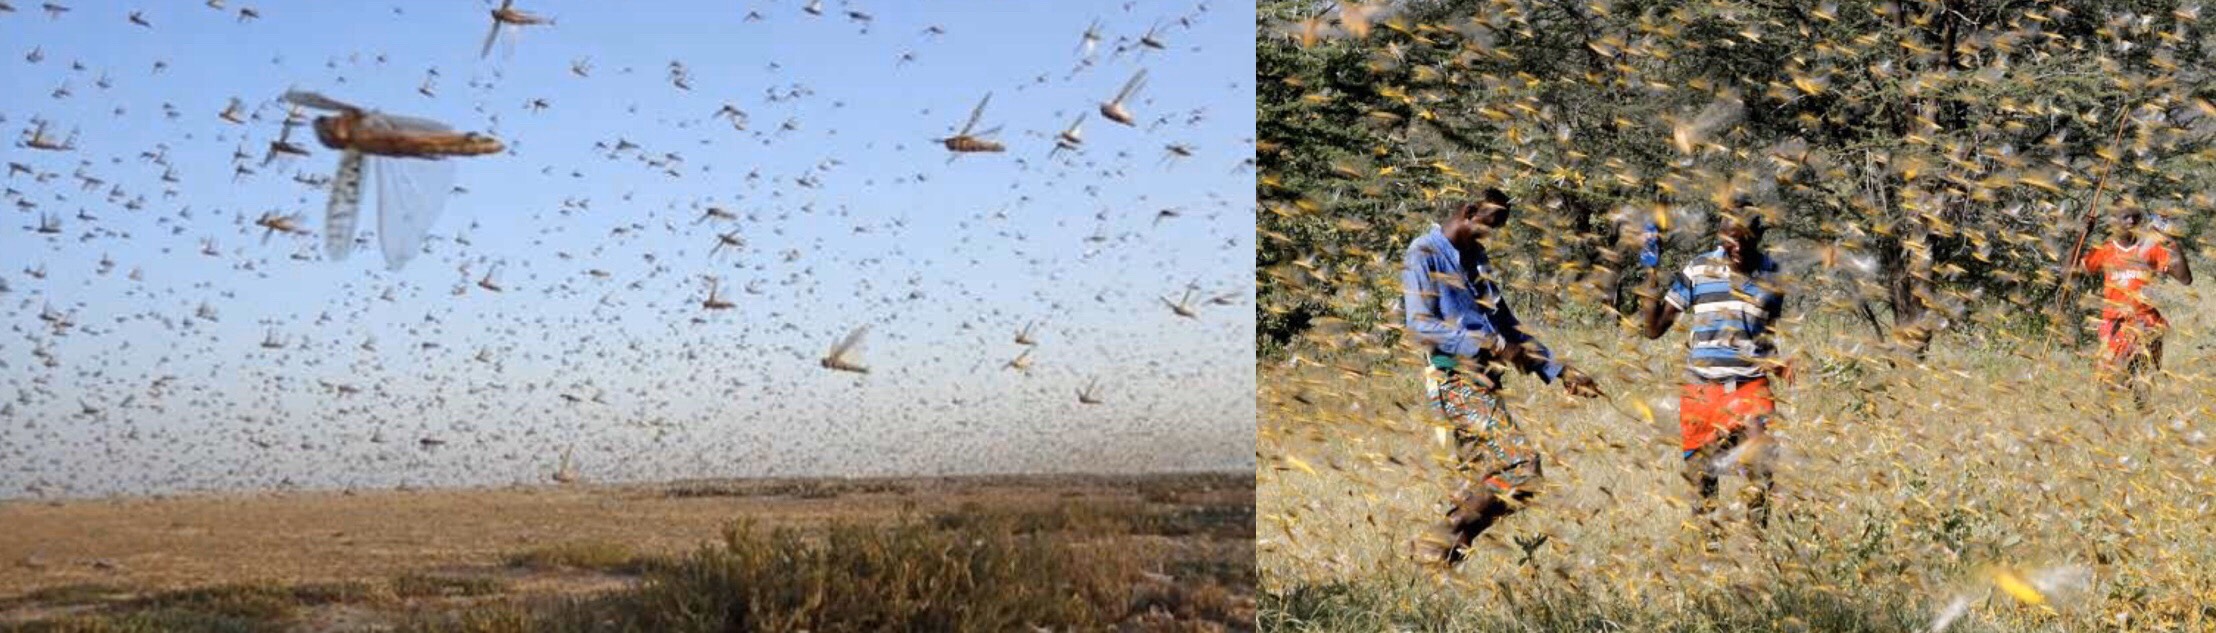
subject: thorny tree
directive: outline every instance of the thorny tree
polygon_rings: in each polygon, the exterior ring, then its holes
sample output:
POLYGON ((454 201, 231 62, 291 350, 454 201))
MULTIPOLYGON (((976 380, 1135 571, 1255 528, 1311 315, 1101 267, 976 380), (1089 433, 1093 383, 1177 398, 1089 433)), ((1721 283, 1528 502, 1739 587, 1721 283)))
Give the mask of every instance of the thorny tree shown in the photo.
POLYGON ((1664 225, 1669 262, 1710 246, 1701 227, 1712 208, 1736 195, 1751 195, 1780 218, 1774 240, 1793 243, 1809 294, 1867 322, 1873 333, 1919 355, 1937 331, 1974 326, 2019 334, 2076 336, 2087 275, 2064 282, 2062 262, 2102 238, 2087 222, 2123 205, 2174 219, 2171 231, 2197 257, 2216 178, 2216 89, 2207 81, 2211 31, 2197 6, 2181 2, 1770 2, 1719 0, 1688 2, 1465 0, 1352 5, 1306 1, 1264 1, 1258 14, 1258 349, 1278 353, 1297 339, 1330 348, 1334 333, 1393 323, 1399 250, 1428 223, 1430 202, 1500 185, 1526 210, 1501 257, 1555 319, 1613 315, 1628 305, 1640 233, 1651 218, 1664 225))

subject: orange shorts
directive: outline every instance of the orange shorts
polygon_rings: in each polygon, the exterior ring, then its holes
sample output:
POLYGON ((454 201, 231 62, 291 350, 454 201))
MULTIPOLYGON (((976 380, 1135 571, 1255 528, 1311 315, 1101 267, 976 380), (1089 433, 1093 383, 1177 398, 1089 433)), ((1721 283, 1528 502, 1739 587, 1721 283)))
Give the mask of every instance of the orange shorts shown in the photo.
POLYGON ((2101 359, 2101 366, 2105 368, 2120 368, 2126 366, 2133 357, 2143 352, 2159 354, 2161 341, 2168 328, 2168 322, 2158 313, 2149 312, 2140 315, 2103 318, 2097 332, 2106 353, 2101 359))
POLYGON ((1682 385, 1680 408, 1682 448, 1687 451, 1695 450, 1717 439, 1718 433, 1729 433, 1743 428, 1749 420, 1775 413, 1775 403, 1766 377, 1739 383, 1735 385, 1698 383, 1682 385))

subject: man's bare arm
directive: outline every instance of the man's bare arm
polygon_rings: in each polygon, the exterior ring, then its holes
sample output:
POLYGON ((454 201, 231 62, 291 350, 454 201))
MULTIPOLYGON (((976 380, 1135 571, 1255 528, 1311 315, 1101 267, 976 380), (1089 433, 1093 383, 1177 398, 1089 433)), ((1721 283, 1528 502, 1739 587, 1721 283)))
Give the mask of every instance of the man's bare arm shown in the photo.
POLYGON ((1669 329, 1679 315, 1680 310, 1662 300, 1661 275, 1658 273, 1652 276, 1637 294, 1641 297, 1640 322, 1643 327, 1642 334, 1650 340, 1657 339, 1669 329))
POLYGON ((2169 272, 2170 277, 2189 287, 2193 282, 2193 278, 2189 263, 2189 259, 2186 254, 2186 250, 2182 248, 2174 248, 2172 262, 2169 272))

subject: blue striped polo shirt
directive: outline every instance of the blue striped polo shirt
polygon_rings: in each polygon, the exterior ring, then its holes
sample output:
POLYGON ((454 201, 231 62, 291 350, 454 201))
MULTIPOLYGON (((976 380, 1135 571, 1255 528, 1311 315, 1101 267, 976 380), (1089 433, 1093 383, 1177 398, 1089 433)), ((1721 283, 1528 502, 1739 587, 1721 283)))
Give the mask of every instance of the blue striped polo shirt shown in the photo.
POLYGON ((1751 275, 1734 271, 1721 246, 1694 259, 1676 274, 1665 300, 1690 318, 1691 335, 1686 380, 1696 383, 1741 382, 1763 377, 1778 355, 1773 338, 1772 323, 1782 312, 1784 301, 1777 281, 1779 266, 1765 254, 1751 275))

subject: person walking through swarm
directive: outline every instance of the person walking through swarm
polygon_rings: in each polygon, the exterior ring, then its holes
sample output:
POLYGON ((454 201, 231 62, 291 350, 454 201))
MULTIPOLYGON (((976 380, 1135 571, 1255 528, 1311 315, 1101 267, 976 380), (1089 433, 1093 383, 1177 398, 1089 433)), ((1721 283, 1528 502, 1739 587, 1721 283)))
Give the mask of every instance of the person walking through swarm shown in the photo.
POLYGON ((1657 292, 1663 275, 1652 276, 1640 292, 1643 335, 1650 340, 1663 336, 1683 313, 1691 313, 1691 336, 1679 407, 1683 474, 1699 496, 1692 510, 1696 518, 1707 518, 1715 511, 1721 471, 1737 471, 1749 480, 1741 495, 1750 521, 1758 527, 1766 526, 1774 477, 1766 456, 1767 433, 1777 410, 1769 378, 1790 378, 1789 366, 1779 361, 1772 328, 1785 304, 1777 264, 1762 251, 1765 223, 1753 206, 1742 201, 1719 221, 1719 247, 1698 256, 1672 276, 1668 293, 1657 292))
POLYGON ((2164 238, 2144 228, 2145 213, 2135 207, 2118 212, 2111 223, 2112 239, 2087 254, 2080 262, 2084 269, 2103 278, 2103 298, 2098 333, 2103 349, 2097 358, 2096 373, 2113 391, 2128 387, 2138 410, 2143 413, 2151 409, 2150 394, 2152 374, 2159 371, 2168 322, 2145 296, 2144 289, 2162 274, 2190 287, 2193 275, 2182 251, 2172 249, 2164 238))
POLYGON ((1450 201, 1441 206, 1438 226, 1411 241, 1405 255, 1402 276, 1406 328, 1427 353, 1426 394, 1454 428, 1459 486, 1450 496, 1444 525, 1417 540, 1419 553, 1449 567, 1460 564, 1474 540, 1500 519, 1515 512, 1536 495, 1543 478, 1541 458, 1506 407, 1499 392, 1503 370, 1511 367, 1563 385, 1573 396, 1598 397, 1603 394, 1591 378, 1562 362, 1526 331, 1504 299, 1482 241, 1506 225, 1511 210, 1509 197, 1497 189, 1486 189, 1482 201, 1450 201))

